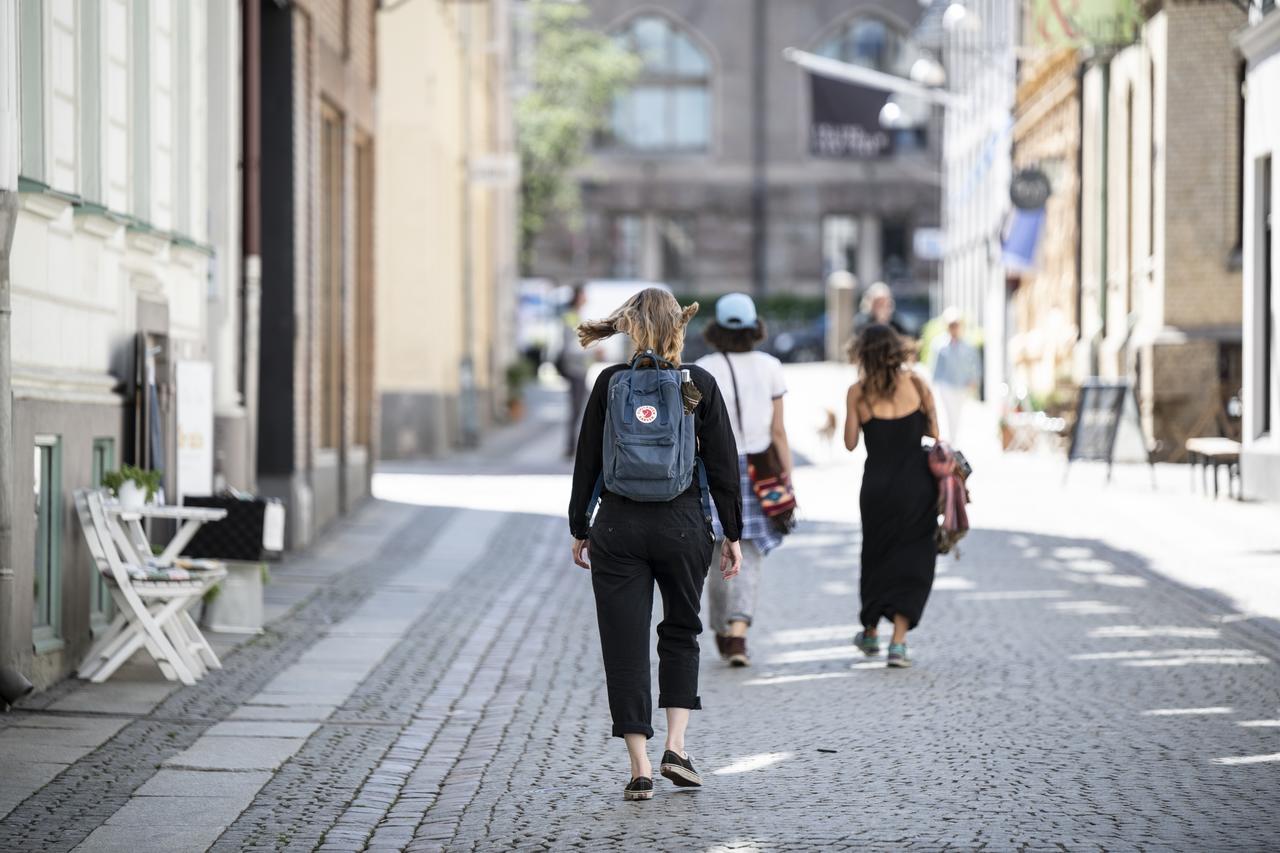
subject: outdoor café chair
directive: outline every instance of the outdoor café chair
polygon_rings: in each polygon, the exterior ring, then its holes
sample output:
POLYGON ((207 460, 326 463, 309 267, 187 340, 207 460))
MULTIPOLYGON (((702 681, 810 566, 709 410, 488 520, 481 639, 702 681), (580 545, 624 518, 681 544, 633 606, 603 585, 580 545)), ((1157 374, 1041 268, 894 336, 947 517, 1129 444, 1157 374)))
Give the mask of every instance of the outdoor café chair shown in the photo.
POLYGON ((183 570, 154 568, 132 558, 128 563, 121 555, 133 552, 123 533, 106 512, 103 492, 99 490, 78 490, 75 495, 76 508, 89 549, 98 568, 106 580, 118 612, 107 632, 87 655, 77 674, 98 684, 106 680, 140 648, 145 647, 167 678, 191 685, 209 667, 221 667, 216 656, 187 612, 209 589, 225 577, 225 569, 211 569, 194 573, 183 570))

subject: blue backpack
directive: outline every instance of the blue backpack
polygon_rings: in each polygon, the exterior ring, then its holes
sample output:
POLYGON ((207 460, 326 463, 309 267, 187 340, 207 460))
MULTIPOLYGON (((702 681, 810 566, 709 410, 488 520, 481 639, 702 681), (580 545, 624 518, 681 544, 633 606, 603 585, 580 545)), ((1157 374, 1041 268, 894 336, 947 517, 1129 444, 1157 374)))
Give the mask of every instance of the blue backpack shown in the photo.
POLYGON ((685 411, 681 392, 682 370, 648 350, 635 355, 628 368, 614 373, 609 382, 603 440, 603 466, 590 507, 594 508, 603 487, 615 494, 640 502, 663 502, 672 500, 687 490, 696 474, 703 497, 704 513, 709 516, 709 499, 705 471, 697 456, 694 414, 685 411), (651 362, 652 368, 641 368, 641 362, 651 362))

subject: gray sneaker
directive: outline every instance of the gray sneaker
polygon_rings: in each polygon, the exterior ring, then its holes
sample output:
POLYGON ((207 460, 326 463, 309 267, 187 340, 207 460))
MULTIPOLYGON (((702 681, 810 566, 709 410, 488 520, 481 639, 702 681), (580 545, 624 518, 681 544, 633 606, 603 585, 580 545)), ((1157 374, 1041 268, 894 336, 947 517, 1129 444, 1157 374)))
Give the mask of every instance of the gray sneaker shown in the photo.
POLYGON ((868 636, 866 631, 859 631, 853 638, 853 644, 868 657, 878 655, 880 651, 880 645, 878 636, 868 636))
POLYGON ((887 666, 894 668, 908 668, 912 666, 912 662, 908 654, 906 643, 890 643, 887 658, 887 666))

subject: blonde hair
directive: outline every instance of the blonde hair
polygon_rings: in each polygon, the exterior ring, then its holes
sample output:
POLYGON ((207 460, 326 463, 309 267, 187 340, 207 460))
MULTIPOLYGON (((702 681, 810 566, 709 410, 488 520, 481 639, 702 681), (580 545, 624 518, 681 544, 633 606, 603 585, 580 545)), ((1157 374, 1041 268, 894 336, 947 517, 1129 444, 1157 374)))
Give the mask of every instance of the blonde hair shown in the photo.
POLYGON ((660 288, 648 288, 633 296, 606 318, 581 322, 577 329, 580 344, 585 347, 620 333, 628 335, 633 341, 637 352, 652 350, 661 357, 675 364, 679 363, 684 344, 685 328, 700 307, 696 302, 682 309, 672 294, 660 288))

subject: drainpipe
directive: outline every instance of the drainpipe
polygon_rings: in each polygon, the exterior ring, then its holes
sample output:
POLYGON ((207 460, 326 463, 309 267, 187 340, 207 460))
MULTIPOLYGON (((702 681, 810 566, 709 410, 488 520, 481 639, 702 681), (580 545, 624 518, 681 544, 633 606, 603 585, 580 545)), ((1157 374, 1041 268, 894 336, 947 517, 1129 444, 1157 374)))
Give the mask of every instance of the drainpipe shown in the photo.
POLYGON ((461 197, 460 201, 462 270, 462 350, 459 368, 461 430, 460 442, 463 447, 473 447, 479 444, 478 406, 474 354, 475 345, 474 336, 473 264, 472 181, 471 174, 473 141, 471 99, 473 54, 472 50, 473 30, 470 4, 463 3, 459 9, 458 28, 462 48, 461 99, 461 197))
POLYGON ((1092 349, 1092 374, 1099 375, 1101 367, 1101 349, 1107 336, 1108 319, 1107 314, 1109 287, 1108 256, 1109 231, 1108 200, 1109 166, 1110 82, 1111 76, 1110 57, 1101 64, 1101 146, 1100 169, 1100 272, 1099 307, 1101 330, 1092 349))
POLYGON ((243 136, 242 239, 243 266, 241 280, 241 380, 246 426, 246 465, 249 491, 257 491, 258 456, 259 369, 261 276, 261 0, 242 0, 242 132, 243 136))
POLYGON ((10 252, 16 222, 18 193, 0 190, 0 708, 7 710, 11 704, 32 690, 32 683, 11 666, 14 659, 13 624, 15 574, 12 565, 12 469, 13 441, 12 426, 11 347, 10 252))
POLYGON ((12 552, 13 498, 12 492, 14 447, 12 429, 10 256, 18 208, 18 112, 16 3, 0 6, 0 155, 0 709, 7 709, 14 701, 31 692, 32 683, 13 667, 17 647, 13 632, 16 596, 12 552))

